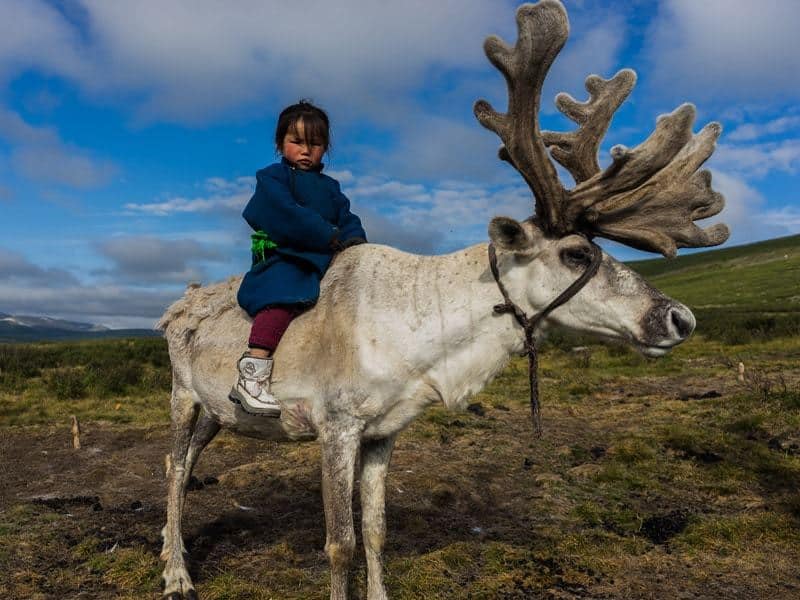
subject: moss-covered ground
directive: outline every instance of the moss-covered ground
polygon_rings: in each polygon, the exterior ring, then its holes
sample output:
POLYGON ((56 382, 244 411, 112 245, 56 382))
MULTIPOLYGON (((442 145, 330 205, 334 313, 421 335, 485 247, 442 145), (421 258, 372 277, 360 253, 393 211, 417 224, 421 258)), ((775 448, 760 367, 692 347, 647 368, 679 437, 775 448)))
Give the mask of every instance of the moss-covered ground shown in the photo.
MULTIPOLYGON (((661 360, 648 360, 621 347, 594 345, 578 352, 563 344, 544 348, 541 364, 544 436, 533 437, 527 398, 526 363, 518 358, 461 414, 433 408, 416 421, 398 440, 388 482, 387 585, 393 598, 792 598, 800 595, 800 337, 789 336, 736 345, 696 337, 661 360), (738 362, 745 364, 744 381, 738 381, 738 362)), ((141 374, 114 393, 99 395, 88 385, 77 397, 47 398, 46 385, 53 375, 44 367, 21 389, 0 391, 0 481, 0 597, 13 599, 78 598, 158 598, 160 534, 164 513, 163 457, 169 446, 167 395, 158 376, 144 374, 163 368, 153 356, 141 358, 141 374), (80 414, 84 431, 81 451, 72 450, 68 416, 80 414)), ((196 472, 198 483, 189 495, 185 529, 193 576, 203 599, 324 598, 328 583, 316 444, 269 444, 222 433, 205 452, 196 472)), ((364 594, 364 563, 360 554, 354 573, 354 597, 364 594)), ((66 363, 53 369, 90 367, 66 363)))

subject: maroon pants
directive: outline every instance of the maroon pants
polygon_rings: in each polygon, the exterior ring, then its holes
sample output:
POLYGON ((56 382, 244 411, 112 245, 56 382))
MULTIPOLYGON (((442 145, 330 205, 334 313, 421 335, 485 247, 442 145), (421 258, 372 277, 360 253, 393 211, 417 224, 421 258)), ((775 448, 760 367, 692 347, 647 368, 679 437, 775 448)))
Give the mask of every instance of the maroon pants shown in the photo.
POLYGON ((252 348, 259 348, 274 351, 290 323, 294 318, 304 311, 301 307, 289 305, 268 307, 260 311, 255 317, 252 326, 248 345, 252 348))

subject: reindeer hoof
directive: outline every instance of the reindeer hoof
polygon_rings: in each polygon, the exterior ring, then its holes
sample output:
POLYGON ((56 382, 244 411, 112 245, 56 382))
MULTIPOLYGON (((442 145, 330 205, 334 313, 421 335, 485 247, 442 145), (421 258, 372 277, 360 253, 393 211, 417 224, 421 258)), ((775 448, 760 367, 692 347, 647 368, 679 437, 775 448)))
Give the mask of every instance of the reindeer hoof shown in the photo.
POLYGON ((162 600, 198 600, 198 595, 194 589, 190 589, 185 595, 179 592, 173 592, 167 595, 162 596, 162 600))
POLYGON ((179 577, 163 578, 164 584, 164 590, 160 600, 198 600, 198 595, 184 569, 182 569, 184 577, 179 577))

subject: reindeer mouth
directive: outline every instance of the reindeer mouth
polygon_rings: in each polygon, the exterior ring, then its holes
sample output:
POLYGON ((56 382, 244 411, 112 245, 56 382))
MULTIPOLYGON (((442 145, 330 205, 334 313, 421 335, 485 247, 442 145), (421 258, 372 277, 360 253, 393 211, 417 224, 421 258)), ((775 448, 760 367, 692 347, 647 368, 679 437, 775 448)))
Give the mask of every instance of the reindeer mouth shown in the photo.
POLYGON ((669 353, 676 344, 662 345, 657 345, 639 344, 635 344, 636 349, 644 355, 650 358, 656 358, 661 357, 669 353))

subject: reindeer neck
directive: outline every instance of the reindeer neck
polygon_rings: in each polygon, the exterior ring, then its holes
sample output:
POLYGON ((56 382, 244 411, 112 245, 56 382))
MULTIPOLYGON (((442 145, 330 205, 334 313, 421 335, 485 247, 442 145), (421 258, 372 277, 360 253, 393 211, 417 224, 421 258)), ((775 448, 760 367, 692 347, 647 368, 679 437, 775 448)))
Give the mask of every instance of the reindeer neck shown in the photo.
POLYGON ((524 335, 512 315, 497 315, 492 308, 503 300, 488 265, 487 244, 480 244, 453 254, 432 258, 432 269, 427 269, 430 280, 426 290, 425 314, 421 316, 426 324, 422 329, 420 343, 427 347, 428 377, 437 384, 437 390, 448 407, 460 405, 477 392, 508 362, 510 356, 522 349, 524 335))

